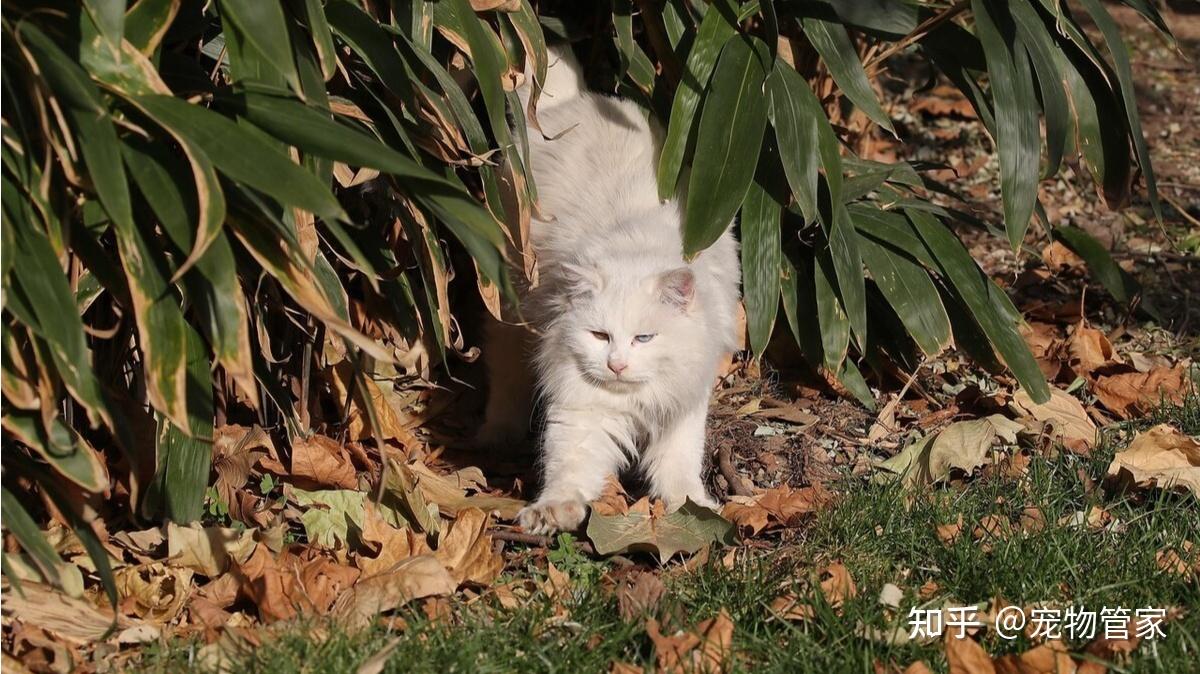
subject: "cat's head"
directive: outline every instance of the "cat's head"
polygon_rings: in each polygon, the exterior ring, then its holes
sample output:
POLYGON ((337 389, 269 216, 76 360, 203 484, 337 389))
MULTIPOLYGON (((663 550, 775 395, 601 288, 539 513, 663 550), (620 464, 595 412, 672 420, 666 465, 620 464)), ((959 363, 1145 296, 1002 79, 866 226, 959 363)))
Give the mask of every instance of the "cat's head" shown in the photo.
POLYGON ((567 265, 563 270, 567 300, 561 334, 581 373, 593 383, 615 390, 632 389, 664 377, 694 350, 697 327, 695 323, 696 279, 692 270, 685 266, 648 273, 643 265, 628 263, 596 266, 567 265))

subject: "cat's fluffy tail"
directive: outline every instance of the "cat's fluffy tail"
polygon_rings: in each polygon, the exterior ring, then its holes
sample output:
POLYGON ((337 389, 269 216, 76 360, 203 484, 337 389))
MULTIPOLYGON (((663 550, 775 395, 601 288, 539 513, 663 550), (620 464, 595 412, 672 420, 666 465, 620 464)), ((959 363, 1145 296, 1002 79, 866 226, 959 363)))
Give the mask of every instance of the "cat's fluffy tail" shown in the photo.
MULTIPOLYGON (((585 90, 581 67, 568 44, 548 47, 548 66, 546 78, 542 85, 542 91, 538 103, 538 110, 546 110, 576 98, 585 90)), ((533 82, 533 70, 527 62, 525 74, 525 81, 518 93, 523 104, 527 104, 533 82)))

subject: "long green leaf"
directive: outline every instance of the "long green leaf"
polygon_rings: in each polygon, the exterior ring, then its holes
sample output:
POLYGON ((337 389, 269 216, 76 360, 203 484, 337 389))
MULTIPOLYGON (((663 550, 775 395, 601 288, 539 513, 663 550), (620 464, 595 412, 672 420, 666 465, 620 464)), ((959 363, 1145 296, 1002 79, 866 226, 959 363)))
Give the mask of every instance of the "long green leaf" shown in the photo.
POLYGON ((706 13, 689 52, 681 81, 675 93, 667 129, 667 133, 660 156, 657 174, 658 193, 660 198, 665 200, 674 197, 687 150, 693 139, 694 119, 710 77, 724 45, 736 31, 736 19, 732 0, 717 0, 710 11, 706 13))
POLYGON ((806 220, 814 221, 818 214, 819 165, 824 168, 832 199, 835 204, 840 202, 842 171, 838 141, 818 100, 803 77, 785 63, 777 63, 768 80, 768 91, 770 95, 770 116, 777 139, 785 175, 806 220))
POLYGON ((1140 167, 1146 182, 1147 195, 1156 218, 1161 221, 1163 216, 1157 190, 1156 181, 1148 148, 1141 126, 1137 104, 1137 98, 1128 50, 1122 38, 1120 29, 1103 5, 1096 0, 1080 0, 1103 35, 1114 64, 1129 129, 1140 167))
POLYGON ((837 285, 837 277, 833 263, 827 250, 818 250, 813 264, 813 275, 818 323, 820 329, 821 349, 824 359, 823 365, 834 374, 840 372, 842 361, 846 358, 851 329, 849 320, 840 298, 837 285))
POLYGON ((158 464, 154 480, 148 488, 146 504, 150 507, 158 507, 166 518, 183 525, 199 519, 203 512, 203 501, 211 467, 213 422, 213 404, 210 365, 203 342, 195 331, 188 329, 187 334, 187 380, 189 391, 188 431, 182 430, 165 418, 159 420, 156 441, 158 464))
MULTIPOLYGON (((325 7, 325 16, 334 32, 351 47, 352 51, 368 65, 384 85, 404 101, 414 104, 412 88, 404 64, 397 53, 390 37, 380 24, 358 6, 348 0, 331 0, 325 7)), ((405 111, 410 120, 411 115, 405 111)))
POLYGON ((895 130, 889 118, 882 108, 866 74, 857 52, 843 25, 808 16, 802 20, 804 32, 821 57, 833 78, 847 98, 877 124, 895 135, 895 130))
POLYGON ((17 498, 6 488, 0 488, 0 498, 5 516, 4 527, 13 534, 21 545, 30 555, 45 579, 53 585, 60 584, 58 568, 64 562, 57 552, 49 543, 34 521, 17 498))
POLYGON ((218 0, 221 16, 229 20, 244 39, 244 44, 252 48, 275 69, 298 95, 304 95, 292 51, 286 20, 281 2, 247 2, 243 0, 218 0))
POLYGON ((614 0, 613 20, 620 63, 617 75, 619 80, 627 74, 643 93, 650 94, 653 89, 655 78, 654 64, 650 60, 634 38, 633 31, 633 0, 614 0))
POLYGON ((164 126, 176 130, 200 148, 222 173, 270 196, 282 204, 301 208, 329 220, 348 219, 329 187, 262 138, 223 116, 175 97, 159 95, 131 96, 132 101, 148 115, 164 126))
POLYGON ((506 102, 502 82, 502 78, 508 66, 503 46, 489 25, 473 11, 468 0, 445 0, 435 5, 435 15, 464 37, 469 48, 471 60, 493 133, 500 145, 502 150, 506 150, 510 143, 509 128, 506 113, 506 102), (438 11, 444 8, 444 17, 438 11))
POLYGON ((22 23, 20 32, 37 59, 39 67, 57 96, 67 104, 67 112, 75 129, 81 152, 100 201, 115 221, 126 224, 132 223, 132 210, 128 188, 121 162, 118 136, 98 91, 85 72, 46 35, 30 23, 22 23))
MULTIPOLYGON (((1142 287, 1135 278, 1119 266, 1107 249, 1098 241, 1083 230, 1072 226, 1060 226, 1055 229, 1054 236, 1085 261, 1092 276, 1103 285, 1118 303, 1128 306, 1141 297, 1142 287)), ((1157 319, 1161 320, 1157 310, 1143 301, 1141 309, 1157 319)))
POLYGON ((173 24, 182 0, 140 0, 125 14, 124 39, 143 54, 148 56, 154 53, 169 29, 173 24))
MULTIPOLYGON (((743 291, 750 345, 755 356, 761 356, 771 336, 779 305, 781 257, 780 229, 783 206, 756 178, 750 188, 741 209, 741 256, 743 275, 743 291)), ((769 176, 761 176, 761 180, 768 180, 769 176)))
POLYGON ((53 415, 47 423, 39 413, 28 413, 12 410, 5 413, 3 420, 4 427, 31 449, 62 477, 90 493, 102 493, 109 485, 109 476, 99 454, 73 429, 68 426, 58 417, 53 415))
POLYGON ((15 247, 7 254, 13 265, 8 281, 19 283, 22 294, 29 299, 29 309, 36 324, 27 326, 46 340, 56 369, 66 388, 85 409, 93 426, 103 423, 113 429, 113 418, 109 410, 99 382, 92 367, 92 354, 87 345, 80 316, 75 307, 74 296, 57 257, 45 236, 29 222, 22 222, 13 227, 15 247))
POLYGON ((833 213, 833 220, 828 230, 829 252, 836 275, 841 299, 856 341, 860 348, 865 347, 868 335, 867 320, 866 293, 862 261, 858 243, 859 238, 853 227, 846 210, 841 204, 836 204, 833 213))
POLYGON ((767 105, 763 92, 767 71, 767 48, 761 41, 749 36, 735 36, 726 43, 713 75, 697 134, 696 156, 704 159, 693 166, 689 182, 683 232, 684 256, 692 257, 716 241, 728 227, 746 195, 757 163, 767 119, 767 105))
POLYGON ((337 53, 333 42, 331 30, 325 15, 325 10, 320 0, 303 0, 303 13, 311 35, 320 66, 321 73, 325 81, 329 81, 337 72, 337 53))
POLYGON ((1047 152, 1047 162, 1042 177, 1054 176, 1059 170, 1064 154, 1072 147, 1075 130, 1062 75, 1059 71, 1055 52, 1057 48, 1037 10, 1032 6, 1023 2, 1010 3, 1011 10, 1022 45, 1027 49, 1037 77, 1045 119, 1047 152))
POLYGON ((1006 229, 1013 251, 1019 250, 1032 215, 1037 197, 1040 144, 1038 120, 1036 112, 1038 108, 1028 54, 1018 43, 1007 4, 991 0, 972 0, 977 32, 986 56, 995 110, 996 140, 1001 172, 1001 189, 1006 229))
POLYGON ((941 273, 957 290, 988 339, 1000 354, 1021 385, 1035 402, 1046 402, 1049 398, 1049 388, 1043 375, 1018 330, 1021 319, 1008 297, 977 265, 966 249, 946 227, 932 216, 920 210, 906 209, 906 213, 913 227, 929 249, 931 255, 937 261, 941 273))
POLYGON ((950 342, 950 327, 949 320, 936 288, 925 269, 917 262, 893 249, 868 237, 860 237, 860 250, 873 278, 881 291, 917 344, 926 355, 933 357, 940 353, 950 342))

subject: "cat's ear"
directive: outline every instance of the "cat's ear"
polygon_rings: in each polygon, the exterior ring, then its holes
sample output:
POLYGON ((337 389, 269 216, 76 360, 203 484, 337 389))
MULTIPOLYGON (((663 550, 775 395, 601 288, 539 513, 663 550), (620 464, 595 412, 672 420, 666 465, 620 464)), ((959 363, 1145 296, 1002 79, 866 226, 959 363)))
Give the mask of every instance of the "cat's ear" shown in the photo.
POLYGON ((603 279, 599 272, 596 268, 589 265, 569 263, 563 263, 561 267, 566 295, 572 298, 582 298, 593 294, 601 289, 603 284, 603 279))
POLYGON ((692 302, 695 292, 695 275, 689 267, 681 267, 664 273, 659 278, 658 286, 663 302, 684 311, 688 309, 692 302))

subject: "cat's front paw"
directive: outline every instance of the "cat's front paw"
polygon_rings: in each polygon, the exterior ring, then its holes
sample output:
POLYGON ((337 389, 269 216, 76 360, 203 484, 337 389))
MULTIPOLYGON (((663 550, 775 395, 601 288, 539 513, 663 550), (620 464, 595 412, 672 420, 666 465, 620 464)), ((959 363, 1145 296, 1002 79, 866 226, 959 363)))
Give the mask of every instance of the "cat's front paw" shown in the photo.
POLYGON ((518 522, 524 531, 539 535, 549 535, 561 531, 573 531, 579 528, 587 514, 587 506, 583 501, 567 500, 565 501, 538 501, 522 509, 518 514, 518 522))
POLYGON ((720 503, 708 495, 706 491, 701 489, 690 493, 684 493, 676 495, 668 496, 664 499, 666 502, 668 511, 673 511, 681 507, 689 500, 698 505, 709 509, 719 513, 722 507, 720 503))

